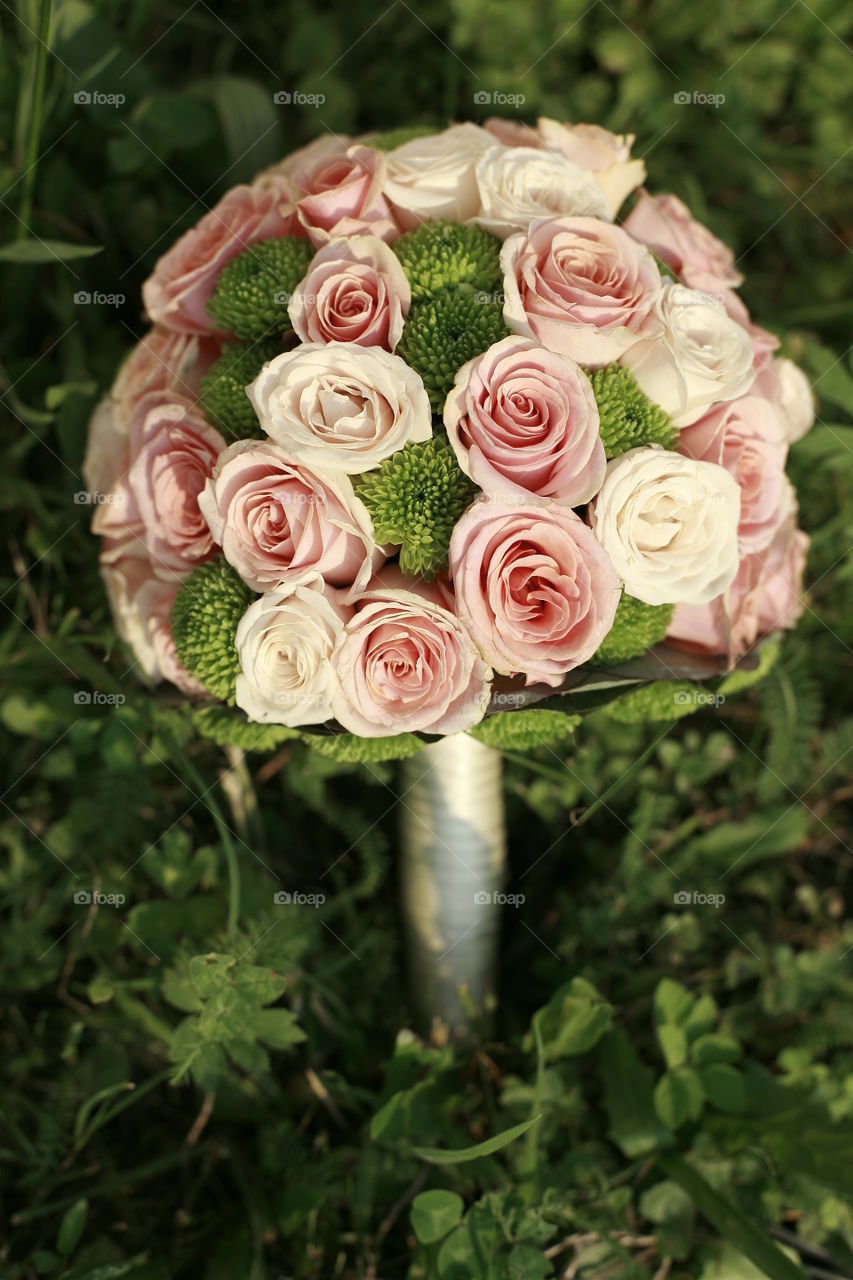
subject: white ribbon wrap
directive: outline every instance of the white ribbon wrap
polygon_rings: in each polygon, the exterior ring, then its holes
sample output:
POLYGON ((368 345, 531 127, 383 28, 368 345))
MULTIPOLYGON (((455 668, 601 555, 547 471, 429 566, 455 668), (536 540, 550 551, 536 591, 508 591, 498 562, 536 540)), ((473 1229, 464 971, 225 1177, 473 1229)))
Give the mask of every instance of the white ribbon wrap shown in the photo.
POLYGON ((416 1007, 426 1031, 459 1039, 467 1037, 470 1019, 465 1008, 488 1009, 493 1003, 501 908, 494 898, 503 888, 506 870, 506 842, 500 754, 465 734, 454 734, 431 744, 403 763, 401 804, 401 885, 411 984, 416 1007), (460 986, 466 989, 465 1000, 459 998, 460 986))

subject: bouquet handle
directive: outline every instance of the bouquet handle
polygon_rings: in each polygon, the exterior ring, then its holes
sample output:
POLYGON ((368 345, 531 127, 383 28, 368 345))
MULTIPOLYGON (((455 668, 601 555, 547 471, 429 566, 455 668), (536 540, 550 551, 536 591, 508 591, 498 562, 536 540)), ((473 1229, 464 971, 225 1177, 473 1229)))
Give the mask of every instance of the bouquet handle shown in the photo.
POLYGON ((489 1012, 494 1003, 501 906, 494 900, 503 887, 506 871, 506 837, 501 754, 465 734, 455 734, 433 742, 403 764, 400 803, 400 848, 402 904, 411 989, 421 1029, 437 1040, 463 1040, 469 1036, 472 1016, 489 1012))

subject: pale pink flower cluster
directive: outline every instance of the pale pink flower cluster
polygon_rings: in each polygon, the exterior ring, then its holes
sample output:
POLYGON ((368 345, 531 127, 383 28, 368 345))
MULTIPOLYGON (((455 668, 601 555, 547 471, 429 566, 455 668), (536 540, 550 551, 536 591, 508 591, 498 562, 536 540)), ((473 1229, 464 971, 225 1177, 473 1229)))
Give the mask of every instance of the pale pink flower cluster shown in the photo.
POLYGON ((252 721, 299 726, 331 721, 361 736, 464 731, 485 715, 495 674, 557 689, 569 671, 591 660, 613 625, 622 591, 650 604, 674 605, 672 643, 737 659, 766 632, 793 625, 799 613, 807 538, 796 528, 797 499, 784 471, 788 447, 812 426, 815 405, 804 374, 776 353, 778 339, 754 323, 736 291, 742 280, 734 255, 676 196, 647 194, 643 161, 631 157, 633 136, 541 118, 534 127, 496 119, 417 136, 387 152, 365 139, 325 136, 225 196, 158 261, 142 292, 152 328, 128 358, 92 421, 84 475, 96 502, 93 527, 102 539, 102 568, 118 630, 149 679, 168 679, 189 696, 205 694, 175 656, 170 617, 181 584, 198 564, 222 554, 256 596, 237 627, 237 703, 252 721), (478 225, 500 240, 504 319, 512 334, 460 366, 436 426, 423 379, 396 353, 413 301, 394 243, 405 232, 437 219, 478 225), (316 250, 288 305, 293 336, 245 390, 258 420, 257 438, 229 442, 203 417, 200 383, 232 335, 218 332, 206 309, 222 270, 236 255, 269 238, 296 235, 316 250), (392 546, 378 546, 370 513, 358 496, 359 480, 404 448, 425 443, 442 427, 462 469, 480 492, 452 530, 448 574, 434 584, 401 576, 392 546), (640 446, 607 461, 590 373, 618 361, 680 431, 675 451, 640 446), (633 191, 637 200, 620 225, 615 218, 633 191))

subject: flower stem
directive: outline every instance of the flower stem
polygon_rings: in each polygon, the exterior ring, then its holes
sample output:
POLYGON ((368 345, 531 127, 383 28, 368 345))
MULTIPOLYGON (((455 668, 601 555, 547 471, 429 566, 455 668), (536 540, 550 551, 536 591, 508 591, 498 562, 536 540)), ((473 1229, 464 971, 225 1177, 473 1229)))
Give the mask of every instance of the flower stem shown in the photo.
POLYGON ((25 167, 22 179, 22 190, 17 231, 17 239, 24 239, 29 231, 38 161, 38 152, 43 116, 47 60, 52 8, 51 0, 41 0, 39 28, 37 36, 38 43, 36 56, 25 159, 25 167))

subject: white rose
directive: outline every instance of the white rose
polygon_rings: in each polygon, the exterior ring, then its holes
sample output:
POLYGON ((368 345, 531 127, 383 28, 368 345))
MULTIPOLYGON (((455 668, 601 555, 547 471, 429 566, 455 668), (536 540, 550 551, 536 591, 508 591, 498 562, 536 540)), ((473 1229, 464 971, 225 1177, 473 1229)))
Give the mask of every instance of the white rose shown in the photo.
POLYGON ((267 362, 247 392, 265 432, 295 461, 321 470, 357 474, 373 468, 408 442, 423 442, 433 434, 429 399, 420 376, 399 357, 379 347, 362 347, 354 343, 306 343, 267 362))
POLYGON ((235 639, 241 669, 236 682, 236 703, 253 722, 281 724, 291 727, 321 723, 332 717, 331 702, 336 679, 329 659, 352 611, 344 609, 319 576, 290 590, 280 590, 263 595, 251 604, 239 622, 235 639))
POLYGON ((503 239, 515 232, 525 231, 534 219, 563 215, 592 216, 610 220, 611 215, 603 192, 593 174, 579 167, 563 155, 530 147, 508 147, 493 145, 478 160, 475 171, 480 197, 480 210, 474 219, 487 230, 503 239))
POLYGON ((660 336, 637 342, 622 356, 621 361, 632 373, 645 394, 668 412, 677 427, 687 426, 699 419, 711 404, 737 398, 748 390, 754 379, 753 354, 749 336, 744 329, 727 315, 723 303, 709 295, 666 281, 654 307, 664 329, 660 336))
POLYGON ((450 126, 441 133, 415 138, 389 152, 383 192, 395 207, 401 224, 411 229, 424 219, 444 219, 454 221, 467 221, 478 212, 479 195, 475 171, 477 159, 494 144, 494 138, 482 128, 471 123, 450 126))
POLYGON ((645 181, 646 171, 643 159, 631 159, 631 150, 636 135, 616 135, 596 124, 562 124, 548 118, 540 118, 538 122, 538 135, 548 149, 562 154, 581 168, 592 171, 607 200, 610 218, 614 217, 627 196, 645 181))
POLYGON ((734 478, 723 468, 713 463, 697 461, 654 446, 631 449, 608 464, 604 482, 590 509, 592 530, 608 555, 628 594, 648 604, 704 604, 722 593, 733 582, 739 564, 737 532, 740 512, 740 491, 734 478))

